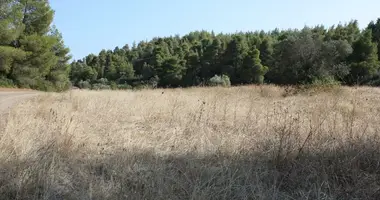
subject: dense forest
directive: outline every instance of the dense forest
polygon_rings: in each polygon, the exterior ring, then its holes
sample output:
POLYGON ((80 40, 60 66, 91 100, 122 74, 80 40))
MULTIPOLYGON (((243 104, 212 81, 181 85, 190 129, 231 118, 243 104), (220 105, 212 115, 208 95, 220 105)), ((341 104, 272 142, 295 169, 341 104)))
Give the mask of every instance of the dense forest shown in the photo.
POLYGON ((267 32, 262 31, 228 34, 217 34, 213 32, 201 31, 192 32, 182 37, 178 36, 154 38, 150 41, 143 41, 130 47, 126 45, 121 48, 117 47, 113 50, 103 50, 97 55, 89 55, 83 59, 73 62, 70 77, 74 85, 83 88, 125 88, 138 86, 163 87, 180 87, 221 84, 231 85, 268 83, 293 85, 298 84, 308 84, 317 82, 326 83, 340 83, 348 85, 379 85, 379 61, 380 51, 377 45, 380 41, 380 19, 375 22, 371 22, 365 30, 360 30, 357 21, 353 21, 328 28, 322 26, 306 27, 300 30, 275 30, 267 32))
POLYGON ((69 50, 64 44, 61 34, 52 24, 54 13, 47 0, 2 0, 0 4, 0 86, 14 86, 45 90, 63 91, 73 86, 91 89, 123 89, 141 87, 184 87, 206 85, 226 85, 259 84, 264 83, 294 85, 316 83, 341 83, 347 85, 380 85, 380 19, 369 23, 365 30, 360 29, 357 20, 327 28, 323 26, 305 27, 301 31, 297 29, 247 32, 239 32, 231 34, 225 34, 203 31, 195 31, 183 36, 158 37, 148 41, 143 41, 110 50, 103 50, 97 55, 91 54, 82 59, 73 61, 70 65, 69 50))

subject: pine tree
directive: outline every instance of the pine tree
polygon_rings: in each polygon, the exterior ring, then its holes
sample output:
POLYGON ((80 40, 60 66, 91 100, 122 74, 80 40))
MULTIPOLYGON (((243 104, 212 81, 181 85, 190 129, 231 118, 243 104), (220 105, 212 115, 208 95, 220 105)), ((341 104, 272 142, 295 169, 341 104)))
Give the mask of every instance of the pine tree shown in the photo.
POLYGON ((71 57, 68 55, 69 49, 65 47, 60 33, 54 26, 50 26, 53 20, 54 11, 51 8, 47 0, 23 0, 13 1, 7 0, 1 2, 0 7, 1 12, 0 31, 0 75, 12 80, 19 86, 47 90, 64 90, 70 87, 68 76, 70 68, 67 63, 71 57))
POLYGON ((334 29, 335 28, 331 28, 329 31, 329 37, 334 40, 345 40, 349 42, 349 44, 353 44, 353 42, 357 40, 357 39, 360 35, 360 31, 359 26, 357 20, 352 20, 354 21, 351 21, 347 24, 344 25, 340 24, 334 29))
POLYGON ((273 57, 274 48, 273 50, 273 42, 271 38, 269 37, 265 37, 262 41, 259 48, 260 54, 260 60, 262 61, 263 65, 270 67, 273 66, 274 62, 273 57))
POLYGON ((372 41, 378 44, 378 50, 377 48, 378 54, 378 58, 380 58, 380 18, 378 18, 376 22, 376 23, 372 21, 368 26, 368 29, 371 30, 372 34, 372 41))
POLYGON ((244 60, 248 52, 248 45, 244 37, 240 35, 235 35, 228 45, 226 51, 224 55, 224 64, 222 72, 230 77, 232 85, 233 84, 241 83, 241 79, 239 76, 238 72, 243 65, 244 60))
POLYGON ((158 70, 158 76, 160 80, 159 84, 161 85, 159 86, 170 86, 174 87, 179 86, 182 80, 184 69, 180 64, 180 62, 178 58, 174 56, 167 58, 163 61, 163 63, 158 67, 157 72, 158 70))
POLYGON ((6 80, 12 82, 10 75, 13 68, 14 63, 22 61, 26 57, 26 52, 20 49, 14 47, 14 45, 16 40, 22 32, 24 28, 23 24, 21 23, 22 17, 21 19, 21 14, 17 8, 18 7, 16 4, 12 5, 13 1, 9 0, 0 1, 0 85, 2 80, 6 80))
POLYGON ((264 82, 264 76, 268 69, 268 67, 262 65, 261 63, 260 56, 260 52, 259 50, 255 48, 255 49, 249 51, 244 60, 243 65, 239 71, 239 75, 242 83, 258 83, 260 84, 264 82))
POLYGON ((183 78, 182 82, 184 86, 194 86, 199 85, 206 80, 202 80, 200 76, 199 77, 201 65, 200 57, 197 52, 192 51, 188 53, 185 59, 186 59, 186 65, 185 74, 183 78))
POLYGON ((364 84, 372 78, 375 74, 379 68, 379 64, 377 48, 377 43, 372 42, 372 32, 369 30, 365 30, 357 41, 354 42, 353 47, 353 52, 349 59, 351 63, 351 71, 349 76, 348 74, 347 80, 349 84, 364 84))
POLYGON ((59 91, 63 91, 69 89, 71 85, 70 82, 69 78, 70 70, 70 66, 68 62, 71 58, 70 54, 69 56, 70 49, 65 46, 64 43, 63 38, 61 34, 55 26, 53 26, 50 33, 51 36, 56 39, 55 44, 53 47, 53 51, 55 55, 58 59, 57 63, 52 67, 49 73, 46 77, 47 80, 53 83, 55 90, 59 91))

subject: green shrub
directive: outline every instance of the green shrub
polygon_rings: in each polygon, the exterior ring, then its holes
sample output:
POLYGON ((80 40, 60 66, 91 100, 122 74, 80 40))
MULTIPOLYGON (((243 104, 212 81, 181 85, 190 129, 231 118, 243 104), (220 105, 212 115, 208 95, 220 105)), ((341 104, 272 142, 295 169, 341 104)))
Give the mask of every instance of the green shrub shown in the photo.
POLYGON ((117 88, 121 90, 127 90, 132 89, 132 86, 131 86, 127 84, 120 84, 116 86, 118 87, 117 88))
POLYGON ((209 86, 220 86, 227 87, 231 86, 230 78, 226 75, 223 75, 221 76, 216 75, 210 79, 208 83, 209 86))
POLYGON ((111 81, 110 84, 111 89, 114 90, 118 89, 117 84, 113 81, 111 81))
POLYGON ((368 80, 368 85, 373 86, 380 86, 380 71, 376 73, 376 76, 375 74, 369 82, 368 80))
POLYGON ((95 83, 97 84, 93 84, 92 89, 95 90, 109 90, 112 88, 110 87, 112 86, 99 83, 95 83))
POLYGON ((311 90, 311 93, 314 94, 322 92, 338 92, 341 85, 341 83, 333 78, 334 77, 328 77, 326 78, 315 80, 309 85, 307 85, 307 89, 311 90))
POLYGON ((53 84, 56 91, 57 92, 63 92, 69 90, 73 86, 71 82, 69 81, 56 81, 58 82, 54 82, 53 84))
POLYGON ((149 87, 156 88, 160 80, 158 76, 157 75, 149 79, 148 84, 149 85, 151 86, 149 87))
POLYGON ((15 85, 12 80, 8 79, 4 77, 0 76, 0 87, 15 87, 15 85))
POLYGON ((137 84, 133 86, 133 89, 136 90, 148 89, 152 89, 152 87, 150 85, 146 84, 137 84))
POLYGON ((91 89, 91 84, 87 81, 79 81, 78 86, 79 88, 84 89, 91 89))
POLYGON ((51 92, 56 91, 55 87, 54 87, 53 83, 52 83, 48 81, 43 80, 39 80, 37 83, 37 86, 32 87, 32 89, 40 90, 42 91, 51 92))
POLYGON ((302 95, 306 95, 310 96, 319 94, 320 93, 331 93, 338 94, 342 92, 341 87, 341 83, 333 78, 331 77, 326 77, 328 78, 320 79, 316 79, 311 82, 313 83, 302 85, 298 85, 294 86, 286 87, 283 95, 284 97, 289 96, 298 95, 298 94, 302 95))
POLYGON ((332 77, 325 77, 327 78, 313 80, 311 84, 310 83, 310 87, 331 87, 340 86, 341 84, 340 82, 336 80, 332 77))
POLYGON ((371 80, 369 83, 369 85, 374 86, 378 86, 376 87, 380 86, 380 77, 379 79, 371 80))
POLYGON ((102 78, 98 80, 97 81, 98 84, 108 85, 109 82, 107 78, 102 78))

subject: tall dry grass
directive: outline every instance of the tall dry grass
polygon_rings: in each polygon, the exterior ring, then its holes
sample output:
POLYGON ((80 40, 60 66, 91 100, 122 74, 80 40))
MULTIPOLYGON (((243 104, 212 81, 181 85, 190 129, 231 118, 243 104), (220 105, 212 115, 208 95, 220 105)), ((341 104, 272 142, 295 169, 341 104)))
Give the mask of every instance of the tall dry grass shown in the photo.
POLYGON ((257 87, 172 89, 168 90, 147 90, 134 92, 102 91, 73 91, 63 94, 45 94, 12 108, 0 136, 0 199, 232 199, 380 199, 380 103, 380 90, 373 88, 337 88, 329 91, 310 94, 284 95, 285 89, 273 86, 257 87))

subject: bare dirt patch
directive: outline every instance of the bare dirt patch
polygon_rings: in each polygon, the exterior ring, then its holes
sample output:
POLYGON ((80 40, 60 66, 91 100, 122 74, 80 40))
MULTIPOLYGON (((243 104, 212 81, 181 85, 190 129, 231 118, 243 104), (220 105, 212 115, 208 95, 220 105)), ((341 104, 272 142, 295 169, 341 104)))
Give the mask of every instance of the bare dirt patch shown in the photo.
POLYGON ((0 91, 0 113, 6 112, 9 109, 14 105, 19 102, 28 98, 34 96, 39 93, 28 91, 21 91, 3 90, 5 91, 0 91))

